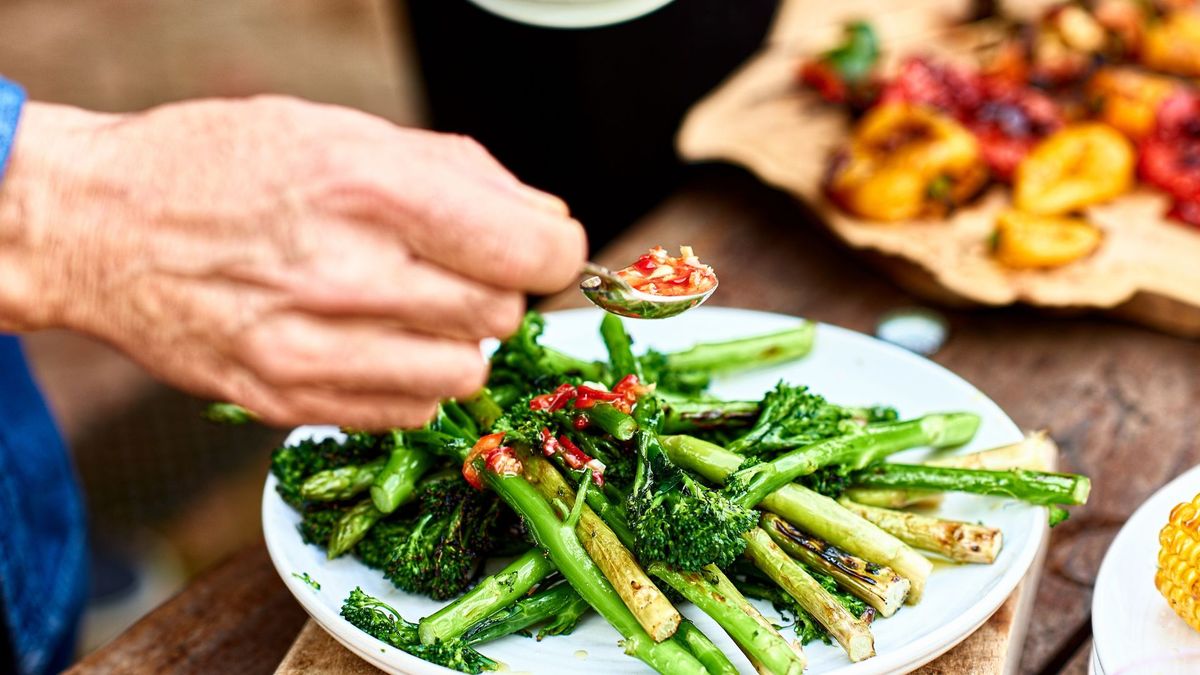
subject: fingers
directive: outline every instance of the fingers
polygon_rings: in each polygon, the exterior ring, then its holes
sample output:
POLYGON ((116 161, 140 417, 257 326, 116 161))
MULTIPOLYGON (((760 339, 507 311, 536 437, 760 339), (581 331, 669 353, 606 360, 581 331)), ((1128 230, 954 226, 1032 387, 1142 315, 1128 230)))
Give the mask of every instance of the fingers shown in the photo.
MULTIPOLYGON (((411 260, 380 265, 366 264, 347 264, 344 256, 326 256, 315 263, 323 268, 316 273, 306 273, 295 276, 290 281, 297 308, 320 314, 386 318, 414 331, 432 336, 475 342, 488 337, 505 338, 516 330, 525 311, 525 299, 522 293, 487 286, 420 260, 411 260)), ((373 254, 384 257, 379 249, 373 254)), ((369 252, 361 250, 359 257, 369 252)))
POLYGON ((581 224, 572 219, 523 204, 491 186, 477 184, 473 197, 447 200, 428 212, 422 222, 406 221, 409 242, 417 254, 457 273, 489 285, 520 291, 543 294, 562 290, 578 277, 586 254, 586 239, 581 224))
POLYGON ((284 390, 267 390, 256 407, 251 405, 263 422, 271 426, 288 427, 309 424, 327 424, 371 431, 378 431, 391 428, 412 428, 419 427, 434 417, 438 402, 433 399, 418 399, 395 395, 364 394, 318 389, 293 388, 284 390))
POLYGON ((487 379, 487 364, 476 342, 456 341, 420 335, 395 329, 381 323, 358 320, 341 320, 296 314, 278 314, 270 317, 244 332, 236 341, 236 359, 261 382, 277 390, 321 390, 419 401, 468 396, 478 391, 487 379))
POLYGON ((569 217, 564 202, 520 183, 476 143, 462 137, 424 134, 416 151, 410 145, 414 137, 409 133, 396 133, 390 149, 371 148, 371 158, 384 163, 367 176, 360 176, 371 187, 350 191, 354 198, 348 201, 365 219, 383 222, 399 229, 403 239, 419 257, 458 274, 491 286, 522 292, 547 293, 561 290, 577 278, 586 253, 586 238, 581 223, 569 217))

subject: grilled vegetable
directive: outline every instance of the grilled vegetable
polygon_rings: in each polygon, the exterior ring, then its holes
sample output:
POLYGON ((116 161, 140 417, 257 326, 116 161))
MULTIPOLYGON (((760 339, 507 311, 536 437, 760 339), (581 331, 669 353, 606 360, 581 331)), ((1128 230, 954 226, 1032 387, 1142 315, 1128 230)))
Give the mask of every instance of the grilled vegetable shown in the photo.
POLYGON ((834 155, 826 187, 831 198, 852 213, 869 219, 891 221, 942 215, 974 196, 986 180, 987 173, 977 141, 969 131, 949 116, 925 107, 901 103, 889 103, 875 107, 863 118, 847 145, 834 155))
POLYGON ((1196 574, 1200 567, 1200 493, 1192 501, 1179 504, 1172 510, 1168 524, 1162 530, 1159 538, 1161 547, 1158 558, 1158 567, 1155 577, 1155 584, 1177 615, 1195 630, 1200 631, 1200 575, 1196 574))
POLYGON ((1127 67, 1107 67, 1101 69, 1089 80, 1087 90, 1089 95, 1098 107, 1097 119, 1115 128, 1130 138, 1136 140, 1146 137, 1154 128, 1158 108, 1167 97, 1181 85, 1172 79, 1127 67))
POLYGON ((1018 166, 1015 174, 1014 201, 1017 208, 1030 213, 1049 215, 1063 214, 1094 204, 1105 202, 1127 191, 1132 184, 1134 155, 1131 143, 1112 127, 1098 123, 1080 123, 1065 127, 1038 144, 1018 166))
POLYGON ((1008 267, 1021 269, 1058 267, 1076 261, 1093 253, 1101 243, 1103 236, 1099 229, 1084 219, 1061 216, 1033 214, 1015 210, 1008 210, 999 215, 993 241, 993 253, 997 261, 1008 267))
POLYGON ((1155 70, 1190 77, 1200 76, 1200 15, 1191 9, 1171 12, 1161 19, 1147 25, 1141 52, 1141 59, 1144 65, 1155 70))

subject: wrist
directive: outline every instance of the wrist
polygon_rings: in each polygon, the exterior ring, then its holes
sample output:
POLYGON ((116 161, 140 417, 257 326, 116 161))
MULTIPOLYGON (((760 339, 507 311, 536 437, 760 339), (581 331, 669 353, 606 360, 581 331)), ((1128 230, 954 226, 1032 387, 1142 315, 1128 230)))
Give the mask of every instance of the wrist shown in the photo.
POLYGON ((7 170, 0 184, 0 330, 21 331, 63 326, 66 305, 71 293, 67 281, 79 272, 78 242, 72 234, 73 206, 78 197, 77 178, 87 172, 96 159, 87 151, 87 139, 96 128, 112 117, 65 106, 29 102, 22 113, 11 148, 7 170))

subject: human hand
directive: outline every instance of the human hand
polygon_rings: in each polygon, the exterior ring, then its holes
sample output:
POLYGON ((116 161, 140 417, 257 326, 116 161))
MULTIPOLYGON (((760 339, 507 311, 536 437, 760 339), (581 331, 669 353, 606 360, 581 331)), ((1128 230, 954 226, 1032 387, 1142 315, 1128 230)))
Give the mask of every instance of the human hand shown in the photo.
POLYGON ((21 123, 7 177, 0 186, 0 328, 26 330, 60 326, 110 341, 158 377, 201 396, 238 402, 273 424, 333 423, 366 428, 418 425, 431 416, 438 398, 470 395, 484 384, 487 369, 477 341, 515 331, 523 311, 523 293, 556 291, 574 280, 585 256, 585 236, 560 200, 522 184, 470 139, 401 128, 357 111, 275 97, 175 104, 132 115, 102 115, 56 106, 30 104, 21 123))

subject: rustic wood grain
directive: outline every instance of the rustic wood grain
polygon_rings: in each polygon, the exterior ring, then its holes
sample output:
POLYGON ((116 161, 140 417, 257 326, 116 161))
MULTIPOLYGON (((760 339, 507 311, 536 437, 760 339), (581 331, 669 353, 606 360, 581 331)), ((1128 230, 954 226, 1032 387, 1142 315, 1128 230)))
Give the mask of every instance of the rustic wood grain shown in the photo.
POLYGON ((249 548, 194 582, 189 588, 144 618, 113 642, 90 655, 68 671, 72 675, 112 674, 131 675, 156 675, 162 673, 207 675, 217 673, 229 675, 271 672, 279 662, 307 616, 290 594, 270 563, 265 547, 260 544, 249 548))
POLYGON ((339 643, 314 621, 310 619, 305 625, 276 671, 276 675, 321 675, 325 674, 350 675, 378 675, 383 672, 348 650, 339 643))

